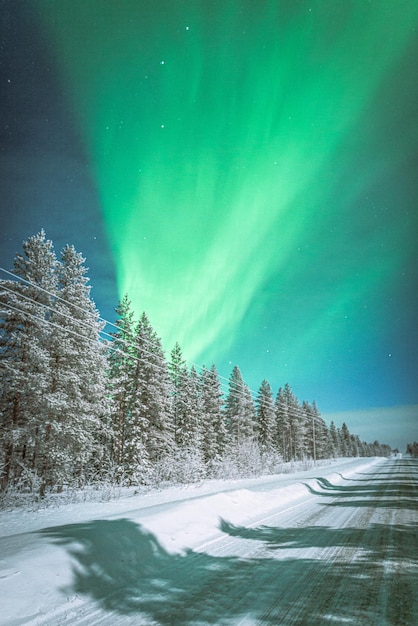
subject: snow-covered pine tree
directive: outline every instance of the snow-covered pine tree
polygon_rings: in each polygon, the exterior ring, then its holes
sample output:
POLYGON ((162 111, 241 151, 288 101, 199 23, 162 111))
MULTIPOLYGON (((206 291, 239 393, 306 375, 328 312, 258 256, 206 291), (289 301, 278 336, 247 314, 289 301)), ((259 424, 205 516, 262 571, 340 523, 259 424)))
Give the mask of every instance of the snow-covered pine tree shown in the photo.
POLYGON ((341 454, 341 447, 339 433, 335 425, 334 421, 330 421, 329 434, 332 454, 330 455, 334 458, 338 458, 341 454))
MULTIPOLYGON (((139 325, 133 325, 133 316, 130 303, 126 294, 118 308, 121 328, 120 335, 116 338, 118 342, 119 357, 123 357, 111 371, 117 411, 114 415, 116 439, 114 449, 118 476, 128 484, 135 484, 147 481, 151 466, 147 444, 147 439, 149 435, 149 422, 146 415, 146 408, 144 404, 143 389, 145 382, 144 367, 148 358, 147 344, 142 341, 137 335, 139 325)), ((116 357, 118 351, 112 351, 116 357)))
POLYGON ((287 382, 283 389, 279 389, 276 401, 276 413, 279 436, 279 440, 282 448, 281 452, 285 460, 302 459, 307 455, 306 442, 307 418, 303 409, 287 382))
POLYGON ((150 457, 147 442, 149 434, 149 422, 145 414, 143 401, 144 401, 141 391, 143 383, 142 366, 141 360, 136 358, 136 369, 134 370, 129 393, 129 398, 125 415, 123 453, 121 457, 121 463, 117 468, 117 475, 127 484, 136 484, 147 482, 151 468, 150 457))
POLYGON ((152 327, 145 311, 140 319, 135 332, 135 355, 138 362, 136 377, 136 393, 138 401, 137 417, 145 427, 145 443, 147 452, 151 461, 154 462, 174 449, 174 432, 172 402, 172 388, 167 365, 162 348, 160 339, 152 327))
POLYGON ((134 333, 134 325, 133 312, 131 308, 131 303, 126 293, 115 310, 118 316, 116 323, 117 331, 113 334, 113 340, 110 345, 109 358, 109 389, 112 401, 112 429, 113 433, 111 445, 111 458, 119 478, 123 476, 127 462, 126 455, 126 441, 129 436, 129 426, 135 402, 133 391, 134 385, 134 375, 137 365, 135 358, 134 333))
POLYGON ((347 457, 351 456, 352 452, 351 447, 351 436, 348 427, 344 421, 340 429, 338 430, 339 434, 341 450, 342 457, 347 457))
POLYGON ((359 438, 358 435, 351 434, 350 439, 351 437, 351 456, 356 457, 360 456, 362 454, 360 453, 361 447, 361 443, 359 438))
POLYGON ((285 387, 285 392, 287 388, 288 413, 289 417, 290 425, 292 452, 292 459, 303 460, 308 454, 306 446, 307 417, 304 412, 303 408, 296 397, 290 389, 290 387, 285 387))
POLYGON ((186 427, 183 437, 184 444, 190 449, 195 450, 201 450, 203 442, 203 428, 202 424, 203 416, 203 405, 201 385, 201 380, 194 366, 192 366, 185 379, 186 385, 185 391, 186 409, 187 420, 186 427))
POLYGON ((183 366, 176 390, 177 413, 176 420, 176 441, 177 447, 172 458, 165 459, 171 464, 173 478, 180 482, 195 482, 206 475, 206 470, 202 447, 203 442, 202 421, 202 405, 201 382, 194 366, 188 371, 187 367, 183 366))
POLYGON ((312 404, 315 414, 316 436, 317 444, 316 442, 317 454, 317 459, 328 459, 332 457, 332 446, 329 428, 327 424, 321 415, 318 409, 315 400, 312 404))
POLYGON ((175 441, 178 446, 183 447, 186 445, 188 423, 188 400, 187 400, 189 376, 186 362, 183 356, 181 348, 178 341, 171 352, 171 357, 168 366, 172 387, 172 405, 175 441))
POLYGON ((323 459, 330 459, 332 456, 332 446, 329 428, 327 424, 320 414, 319 416, 319 431, 322 435, 319 441, 318 458, 323 459))
POLYGON ((276 431, 276 419, 274 403, 271 387, 268 381, 264 379, 259 389, 256 401, 257 429, 259 443, 262 451, 269 452, 276 448, 277 450, 276 431))
POLYGON ((249 389, 242 377, 239 367, 236 365, 233 369, 229 381, 229 387, 225 411, 230 438, 233 443, 239 446, 247 440, 254 438, 255 418, 255 406, 249 389))
POLYGON ((275 401, 276 421, 276 427, 278 448, 285 462, 286 461, 290 461, 292 457, 292 447, 291 430, 289 414, 288 399, 290 391, 290 387, 286 384, 285 388, 279 388, 275 401))
POLYGON ((203 414, 202 422, 203 438, 203 443, 202 443, 205 461, 210 464, 215 459, 221 457, 225 449, 227 442, 227 432, 223 407, 223 396, 218 373, 214 363, 209 370, 204 366, 201 375, 202 410, 203 414))
POLYGON ((172 395, 173 399, 173 415, 175 431, 175 443, 181 448, 200 449, 202 441, 202 408, 200 384, 200 379, 193 365, 189 373, 180 345, 176 343, 171 353, 171 359, 168 366, 173 387, 172 395))
MULTIPOLYGON (((184 372, 187 368, 186 362, 183 356, 181 347, 177 341, 170 355, 170 361, 168 365, 171 380, 174 388, 173 393, 174 399, 176 390, 180 388, 184 372)), ((174 403, 173 411, 175 412, 175 401, 174 403)))
POLYGON ((0 394, 0 463, 2 467, 1 486, 3 490, 27 479, 33 483, 38 467, 38 455, 47 437, 48 427, 46 401, 50 380, 49 342, 54 330, 49 323, 57 292, 57 261, 52 242, 46 239, 46 233, 42 230, 23 243, 23 254, 17 254, 14 263, 14 272, 26 282, 4 280, 0 281, 0 394))
POLYGON ((324 444, 323 451, 320 457, 319 458, 325 459, 329 459, 333 457, 333 449, 329 426, 321 416, 321 420, 323 421, 324 427, 324 444))
POLYGON ((308 457, 314 460, 318 459, 318 426, 316 416, 314 413, 313 406, 306 401, 303 401, 301 407, 305 422, 305 435, 304 448, 308 457))
POLYGON ((59 273, 59 297, 56 301, 51 319, 55 326, 49 345, 51 378, 49 390, 45 397, 47 413, 46 443, 42 460, 39 466, 45 485, 52 485, 77 479, 81 483, 99 469, 104 471, 109 462, 110 428, 109 402, 107 395, 107 347, 99 338, 104 325, 99 318, 99 314, 90 295, 89 279, 86 275, 85 258, 72 246, 68 245, 63 248, 59 273))

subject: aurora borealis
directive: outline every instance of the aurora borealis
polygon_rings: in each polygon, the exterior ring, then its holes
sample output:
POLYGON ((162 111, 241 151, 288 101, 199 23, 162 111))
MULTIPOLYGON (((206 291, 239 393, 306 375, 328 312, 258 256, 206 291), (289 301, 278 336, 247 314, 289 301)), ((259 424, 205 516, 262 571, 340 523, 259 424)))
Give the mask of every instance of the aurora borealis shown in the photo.
MULTIPOLYGON (((201 364, 214 361, 225 376, 236 362, 254 390, 265 376, 274 388, 288 381, 301 397, 315 398, 321 408, 332 411, 417 403, 417 203, 418 89, 416 78, 418 4, 412 0, 125 0, 37 0, 32 3, 33 32, 42 41, 74 131, 83 146, 82 152, 97 202, 120 298, 127 291, 138 314, 145 309, 168 351, 178 339, 188 360, 201 364)), ((101 311, 110 309, 96 289, 94 296, 101 311)), ((82 249, 92 267, 89 246, 82 249)))

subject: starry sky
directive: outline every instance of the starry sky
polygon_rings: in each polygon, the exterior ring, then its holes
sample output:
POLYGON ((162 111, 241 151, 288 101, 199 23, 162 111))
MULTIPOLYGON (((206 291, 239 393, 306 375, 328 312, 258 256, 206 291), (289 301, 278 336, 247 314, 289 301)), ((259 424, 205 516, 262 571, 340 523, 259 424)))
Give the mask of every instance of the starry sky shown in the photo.
POLYGON ((94 299, 102 315, 114 322, 116 301, 127 292, 138 315, 146 310, 168 353, 178 340, 189 362, 215 364, 226 378, 236 363, 254 391, 266 377, 275 391, 287 381, 300 399, 315 400, 323 415, 343 416, 349 425, 358 418, 355 431, 369 440, 377 439, 384 414, 397 424, 398 445, 404 447, 404 439, 417 439, 418 405, 417 277, 418 257, 418 84, 416 72, 418 53, 418 3, 414 0, 88 0, 0 0, 0 164, 1 196, 0 265, 9 269, 22 241, 43 227, 58 249, 70 242, 87 257, 94 299))

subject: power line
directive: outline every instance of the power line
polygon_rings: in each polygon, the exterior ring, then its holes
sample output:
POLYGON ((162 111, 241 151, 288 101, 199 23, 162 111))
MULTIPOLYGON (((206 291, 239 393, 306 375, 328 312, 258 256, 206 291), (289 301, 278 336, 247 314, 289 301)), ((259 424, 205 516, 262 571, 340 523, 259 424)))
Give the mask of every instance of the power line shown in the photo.
MULTIPOLYGON (((85 341, 101 346, 117 353, 139 363, 151 364, 158 370, 162 371, 169 376, 169 373, 167 365, 165 367, 149 360, 145 358, 141 358, 130 353, 125 352, 119 348, 112 346, 109 341, 106 345, 101 343, 97 339, 93 339, 72 330, 67 327, 63 327, 49 320, 24 310, 18 308, 8 303, 3 302, 2 306, 21 314, 26 317, 40 321, 47 325, 49 325, 65 333, 69 333, 74 336, 85 341)), ((38 302, 26 297, 26 299, 31 301, 38 305, 48 309, 51 309, 46 305, 38 302)), ((232 391, 229 391, 229 396, 240 396, 232 391)), ((155 356, 155 354, 145 350, 145 353, 150 356, 155 356)), ((180 372, 180 376, 188 377, 188 373, 180 372)), ((223 388, 221 392, 226 393, 226 392, 223 388)), ((222 387, 222 383, 220 383, 221 389, 222 387)))
MULTIPOLYGON (((96 332, 101 332, 109 337, 113 340, 115 339, 112 335, 99 331, 89 324, 80 320, 76 320, 63 312, 52 309, 49 305, 39 302, 23 294, 19 294, 8 288, 3 285, 3 289, 15 295, 17 295, 34 304, 39 307, 42 307, 48 311, 58 314, 72 321, 76 321, 81 325, 96 332)), ((50 320, 21 309, 19 309, 8 303, 3 303, 3 305, 11 309, 24 315, 51 325, 58 328, 62 331, 67 331, 76 336, 82 339, 89 339, 83 335, 64 327, 56 324, 50 320)), ((165 369, 150 361, 152 360, 141 359, 128 352, 125 352, 119 348, 112 346, 109 341, 108 346, 109 349, 135 361, 154 365, 158 369, 165 369)), ((136 348, 135 344, 130 343, 119 337, 116 341, 124 343, 127 347, 136 348)), ((146 355, 155 356, 155 353, 142 348, 146 355)), ((152 345, 150 341, 145 338, 142 338, 145 343, 152 345)), ((96 342, 97 340, 91 339, 91 341, 96 342)), ((179 373, 183 376, 183 372, 179 373)))
MULTIPOLYGON (((49 295, 53 298, 79 310, 85 315, 85 310, 77 304, 72 303, 65 299, 55 294, 54 294, 38 285, 11 272, 0 267, 1 270, 35 288, 40 290, 49 295)), ((76 319, 60 311, 58 311, 23 294, 17 294, 38 306, 42 306, 69 319, 74 320, 76 319)), ((80 320, 75 320, 80 324, 92 330, 108 337, 112 340, 116 338, 111 334, 103 330, 99 330, 80 320)), ((120 333, 120 327, 98 315, 98 319, 116 328, 120 333)), ((135 348, 134 344, 119 338, 118 340, 125 344, 128 347, 135 348)), ((151 341, 143 337, 143 342, 153 345, 151 341)), ((4 289, 14 294, 16 293, 4 286, 3 287, 4 289)), ((195 365, 197 367, 201 366, 195 365)))
MULTIPOLYGON (((7 274, 37 289, 38 289, 52 297, 55 300, 59 300, 85 313, 84 309, 78 305, 70 302, 55 293, 53 293, 31 281, 20 276, 0 266, 0 270, 7 274)), ((106 323, 117 328, 117 325, 113 324, 113 323, 106 320, 100 316, 97 318, 106 323)))
POLYGON ((61 326, 51 321, 28 312, 18 308, 8 303, 2 303, 1 307, 2 306, 14 311, 22 314, 27 317, 35 319, 41 321, 58 329, 64 331, 84 340, 94 344, 94 345, 98 345, 104 348, 107 347, 96 340, 82 335, 68 328, 64 328, 61 326))
MULTIPOLYGON (((151 364, 151 360, 144 359, 122 351, 121 349, 110 345, 101 344, 98 340, 87 337, 68 328, 59 325, 51 321, 18 308, 8 303, 2 303, 2 306, 21 314, 28 318, 31 318, 44 323, 44 324, 52 326, 60 330, 71 334, 78 338, 118 353, 129 358, 134 361, 149 364, 151 364)), ((163 366, 159 366, 158 364, 152 363, 155 368, 164 370, 163 366)), ((167 370, 164 371, 168 374, 167 370)), ((147 354, 151 354, 148 351, 147 354)))
MULTIPOLYGON (((77 304, 72 303, 58 295, 49 291, 41 286, 10 271, 0 266, 0 271, 2 271, 8 275, 33 287, 47 294, 55 300, 58 300, 73 308, 77 309, 85 314, 85 310, 77 304)), ((120 327, 99 315, 98 314, 98 319, 105 323, 105 325, 109 325, 115 328, 120 332, 120 327)), ((188 360, 184 359, 185 363, 196 368, 203 371, 204 367, 188 360)), ((257 392, 250 388, 243 380, 243 384, 248 388, 253 399, 257 396, 257 392)), ((115 336, 101 329, 100 333, 114 340, 115 336)), ((230 379, 217 373, 220 380, 225 380, 228 386, 229 386, 230 379)), ((134 344, 129 344, 126 340, 122 340, 126 346, 134 348, 134 344)), ((144 342, 148 343, 152 345, 152 342, 144 338, 144 342)), ((80 320, 76 320, 81 324, 88 325, 80 320)), ((39 305, 42 303, 32 300, 35 304, 39 305)), ((59 312, 62 315, 69 318, 66 314, 59 312)), ((26 299, 31 300, 28 296, 24 296, 26 299)), ((93 330, 98 330, 92 327, 93 330)), ((223 383, 220 384, 225 386, 223 383)))
POLYGON ((3 285, 2 288, 4 290, 26 300, 36 305, 44 308, 56 315, 60 315, 72 321, 76 321, 79 325, 83 326, 88 329, 105 335, 111 338, 114 338, 110 334, 98 329, 84 321, 73 317, 46 304, 37 301, 22 293, 18 293, 7 287, 3 285))
MULTIPOLYGON (((109 341, 107 344, 102 344, 96 339, 90 338, 66 327, 61 326, 49 320, 24 310, 18 308, 8 303, 2 303, 2 305, 9 309, 22 314, 23 315, 59 329, 60 331, 69 333, 83 340, 88 341, 96 345, 98 344, 110 350, 118 353, 132 360, 149 364, 153 364, 158 369, 164 369, 163 367, 151 362, 150 360, 142 359, 130 353, 125 352, 119 348, 112 346, 109 341)), ((42 304, 27 298, 38 305, 48 309, 51 309, 46 305, 42 304)), ((146 354, 152 356, 155 354, 145 350, 146 354)), ((59 313, 67 318, 70 317, 62 313, 59 313)), ((87 325, 88 329, 92 329, 93 327, 87 325)), ((68 319, 74 319, 73 317, 68 319)))

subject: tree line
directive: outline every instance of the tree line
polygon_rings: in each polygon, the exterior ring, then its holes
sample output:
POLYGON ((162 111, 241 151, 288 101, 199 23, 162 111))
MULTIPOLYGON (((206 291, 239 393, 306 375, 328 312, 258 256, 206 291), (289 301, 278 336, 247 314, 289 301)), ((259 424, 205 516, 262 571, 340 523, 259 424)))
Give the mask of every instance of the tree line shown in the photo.
POLYGON ((409 443, 407 444, 406 449, 406 454, 410 455, 413 458, 418 458, 418 442, 414 441, 413 444, 409 443))
POLYGON ((36 489, 42 497, 47 491, 100 480, 105 476, 125 485, 169 481, 187 482, 207 477, 243 476, 278 471, 284 462, 345 456, 390 455, 390 446, 363 442, 343 424, 341 428, 326 423, 314 402, 299 401, 287 383, 275 395, 269 382, 263 379, 255 399, 236 365, 233 369, 225 392, 215 365, 199 368, 187 364, 178 343, 166 358, 161 342, 145 312, 137 321, 127 295, 116 307, 117 319, 113 332, 106 336, 105 326, 90 295, 85 258, 70 245, 65 246, 59 259, 43 230, 23 243, 23 252, 15 256, 13 272, 0 281, 0 489, 36 489))

